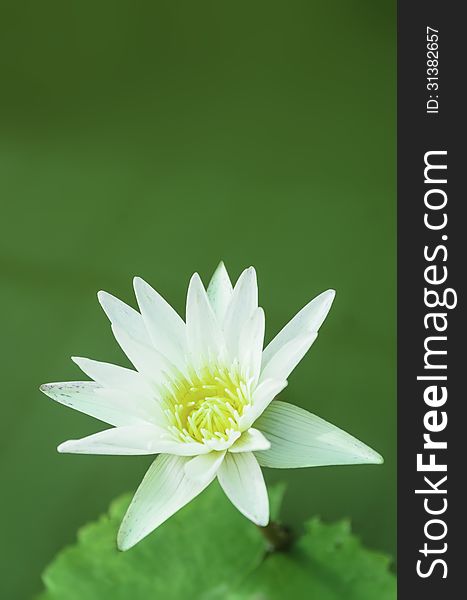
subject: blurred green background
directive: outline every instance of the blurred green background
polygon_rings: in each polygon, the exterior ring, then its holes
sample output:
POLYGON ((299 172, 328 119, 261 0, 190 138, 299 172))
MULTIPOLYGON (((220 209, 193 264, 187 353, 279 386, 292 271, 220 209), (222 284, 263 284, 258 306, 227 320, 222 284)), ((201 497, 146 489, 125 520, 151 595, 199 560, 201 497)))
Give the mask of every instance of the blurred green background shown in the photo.
POLYGON ((78 527, 103 512, 113 497, 136 487, 151 459, 147 457, 99 457, 60 455, 54 449, 59 442, 101 430, 101 423, 54 403, 38 391, 39 383, 82 378, 69 356, 80 355, 126 364, 94 295, 103 288, 134 304, 130 278, 137 274, 147 279, 182 313, 188 277, 197 269, 206 283, 221 257, 235 278, 250 263, 258 269, 261 303, 266 310, 268 339, 311 297, 331 286, 338 292, 335 304, 311 352, 292 375, 285 398, 316 413, 359 437, 385 455, 385 465, 265 472, 269 481, 284 479, 289 483, 284 518, 298 526, 304 518, 317 513, 328 521, 350 515, 355 530, 368 546, 395 553, 395 239, 395 2, 363 0, 264 2, 112 1, 1 2, 0 190, 2 206, 1 262, 2 366, 1 473, 3 596, 8 599, 29 598, 41 588, 40 573, 58 549, 73 541, 78 527))

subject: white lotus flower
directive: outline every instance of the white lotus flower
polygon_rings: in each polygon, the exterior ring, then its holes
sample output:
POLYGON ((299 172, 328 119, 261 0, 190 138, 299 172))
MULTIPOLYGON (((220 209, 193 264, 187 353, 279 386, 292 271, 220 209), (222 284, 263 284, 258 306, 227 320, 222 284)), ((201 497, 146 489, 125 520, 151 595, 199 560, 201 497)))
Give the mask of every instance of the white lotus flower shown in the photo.
POLYGON ((335 296, 333 289, 326 291, 307 304, 263 350, 265 322, 263 309, 259 308, 256 274, 252 267, 244 271, 233 288, 225 267, 221 262, 206 292, 198 274, 194 274, 189 284, 185 322, 158 293, 140 278, 135 278, 134 285, 140 313, 106 292, 99 292, 98 298, 111 323, 115 338, 136 369, 132 370, 84 358, 73 359, 93 381, 44 384, 40 390, 57 401, 114 426, 83 439, 66 441, 57 448, 59 452, 94 454, 134 455, 159 454, 147 472, 130 505, 119 530, 118 546, 122 551, 130 548, 194 498, 216 478, 228 497, 241 513, 258 525, 265 526, 269 520, 268 495, 260 466, 283 468, 382 462, 381 456, 347 433, 302 409, 274 399, 287 384, 287 378, 315 340, 335 296))

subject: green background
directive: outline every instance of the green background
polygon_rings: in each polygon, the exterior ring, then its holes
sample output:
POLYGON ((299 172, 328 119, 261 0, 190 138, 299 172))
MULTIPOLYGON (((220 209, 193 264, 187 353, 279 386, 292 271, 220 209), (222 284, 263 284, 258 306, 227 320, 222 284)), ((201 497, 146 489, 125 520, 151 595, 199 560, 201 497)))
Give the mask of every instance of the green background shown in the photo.
POLYGON ((292 375, 284 399, 303 406, 352 433, 385 455, 385 465, 266 472, 267 481, 288 481, 284 518, 297 526, 315 513, 329 521, 350 515, 354 529, 368 546, 395 553, 395 216, 395 3, 365 0, 262 2, 45 1, 1 2, 0 190, 2 206, 1 265, 2 364, 1 432, 2 598, 29 598, 41 588, 40 573, 59 548, 74 540, 77 528, 105 510, 113 496, 136 487, 151 459, 147 457, 102 457, 59 455, 54 449, 59 442, 101 430, 101 423, 53 403, 38 391, 39 383, 82 378, 69 356, 80 355, 125 364, 94 294, 103 288, 134 304, 130 279, 137 274, 147 279, 182 313, 188 277, 197 269, 206 283, 221 257, 235 278, 251 263, 257 268, 269 339, 312 296, 332 286, 339 294, 313 349, 292 375))

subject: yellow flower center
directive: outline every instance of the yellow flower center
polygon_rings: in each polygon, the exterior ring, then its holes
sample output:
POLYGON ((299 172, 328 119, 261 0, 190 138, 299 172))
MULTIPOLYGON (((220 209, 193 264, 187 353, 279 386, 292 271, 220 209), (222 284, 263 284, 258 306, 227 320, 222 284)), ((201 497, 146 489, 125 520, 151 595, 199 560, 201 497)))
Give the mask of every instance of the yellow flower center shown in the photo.
POLYGON ((250 405, 250 392, 248 383, 242 377, 237 366, 227 369, 216 364, 205 367, 197 372, 191 370, 188 376, 179 375, 166 384, 162 391, 162 407, 168 419, 170 429, 175 433, 180 440, 189 442, 196 441, 201 442, 214 439, 227 440, 231 431, 239 431, 239 418, 243 413, 245 406, 250 405))

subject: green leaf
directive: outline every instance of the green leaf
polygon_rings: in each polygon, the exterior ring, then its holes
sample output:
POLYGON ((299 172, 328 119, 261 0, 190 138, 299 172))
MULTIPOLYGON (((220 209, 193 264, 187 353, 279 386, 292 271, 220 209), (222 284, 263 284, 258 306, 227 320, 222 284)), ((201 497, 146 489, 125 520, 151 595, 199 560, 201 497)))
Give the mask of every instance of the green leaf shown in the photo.
MULTIPOLYGON (((119 552, 116 547, 116 533, 131 497, 126 496, 117 500, 111 505, 109 514, 79 530, 77 544, 62 551, 46 570, 43 579, 48 592, 40 600, 134 600, 191 598, 210 599, 225 597, 227 591, 236 586, 254 566, 259 565, 264 554, 264 542, 259 530, 235 509, 215 483, 145 539, 127 552, 119 552)), ((282 485, 271 489, 271 510, 277 514, 283 492, 282 485)))
POLYGON ((307 523, 304 534, 288 553, 275 553, 270 555, 251 573, 237 590, 229 596, 229 600, 265 599, 270 600, 305 598, 312 598, 318 600, 394 600, 396 596, 396 580, 388 569, 390 561, 386 556, 363 548, 359 540, 351 534, 349 522, 343 521, 329 525, 315 518, 307 523))
MULTIPOLYGON (((307 525, 306 532, 287 554, 268 554, 261 531, 235 510, 218 486, 214 483, 201 495, 131 550, 123 553, 116 550, 116 533, 131 496, 118 499, 111 505, 109 514, 79 530, 77 543, 61 552, 46 570, 43 577, 46 589, 39 600, 139 600, 192 598, 196 600, 276 598, 314 597, 318 600, 376 600, 395 599, 395 579, 387 571, 388 559, 363 549, 358 541, 351 535, 347 524, 325 525, 314 519, 307 525)), ((275 486, 270 491, 272 516, 277 517, 283 493, 283 486, 275 486)))

